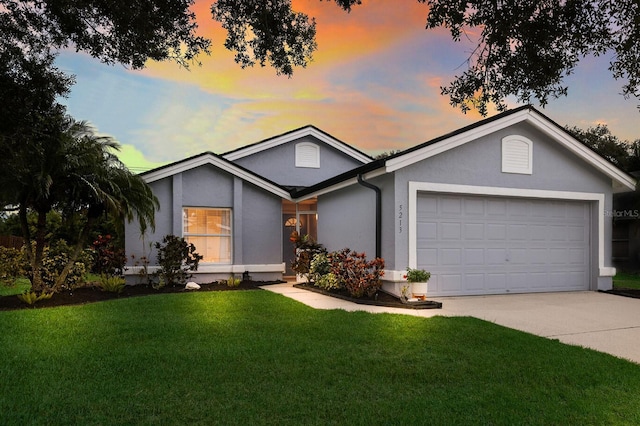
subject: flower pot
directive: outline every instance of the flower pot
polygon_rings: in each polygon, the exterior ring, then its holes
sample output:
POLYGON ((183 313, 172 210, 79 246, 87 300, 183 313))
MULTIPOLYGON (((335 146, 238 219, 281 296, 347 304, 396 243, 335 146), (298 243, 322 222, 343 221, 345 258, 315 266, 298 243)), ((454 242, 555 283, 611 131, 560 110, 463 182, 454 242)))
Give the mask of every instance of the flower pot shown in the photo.
POLYGON ((411 291, 412 297, 417 297, 423 299, 423 301, 426 296, 428 283, 426 282, 413 282, 415 283, 411 283, 411 291))

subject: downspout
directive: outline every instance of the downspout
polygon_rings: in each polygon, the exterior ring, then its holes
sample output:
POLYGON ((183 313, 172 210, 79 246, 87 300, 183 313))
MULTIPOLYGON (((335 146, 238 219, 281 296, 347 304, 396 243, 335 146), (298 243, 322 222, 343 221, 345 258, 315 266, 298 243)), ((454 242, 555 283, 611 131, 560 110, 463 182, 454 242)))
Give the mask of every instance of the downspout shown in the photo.
POLYGON ((357 180, 359 184, 367 188, 374 190, 376 194, 376 258, 381 258, 381 232, 382 228, 381 215, 381 192, 380 188, 368 182, 364 181, 362 174, 357 174, 357 180))

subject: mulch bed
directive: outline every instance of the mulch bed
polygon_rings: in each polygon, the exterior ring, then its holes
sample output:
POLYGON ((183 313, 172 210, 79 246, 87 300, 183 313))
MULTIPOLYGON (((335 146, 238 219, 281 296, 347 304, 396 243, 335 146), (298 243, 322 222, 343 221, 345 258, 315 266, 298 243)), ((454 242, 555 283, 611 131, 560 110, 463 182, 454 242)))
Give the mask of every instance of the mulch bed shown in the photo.
POLYGON ((0 296, 0 310, 33 309, 82 304, 95 302, 156 294, 179 293, 189 292, 251 290, 259 289, 259 286, 276 283, 277 282, 251 281, 244 281, 238 286, 233 288, 227 287, 226 282, 220 283, 216 283, 200 284, 201 288, 198 290, 185 290, 183 286, 173 286, 169 285, 157 290, 147 285, 141 285, 125 286, 121 293, 115 293, 103 291, 98 287, 92 286, 78 288, 71 291, 64 291, 53 295, 52 299, 47 299, 36 302, 34 305, 29 305, 19 300, 17 296, 0 296))
POLYGON ((640 298, 640 290, 636 289, 612 289, 614 290, 602 291, 602 292, 615 295, 634 298, 640 298))
POLYGON ((380 291, 372 298, 368 297, 356 298, 351 297, 346 290, 328 291, 325 290, 306 283, 299 283, 294 285, 295 288, 299 288, 337 298, 353 302, 359 304, 390 307, 406 309, 438 309, 442 308, 442 303, 433 301, 408 302, 404 303, 398 298, 392 295, 382 291, 380 291))

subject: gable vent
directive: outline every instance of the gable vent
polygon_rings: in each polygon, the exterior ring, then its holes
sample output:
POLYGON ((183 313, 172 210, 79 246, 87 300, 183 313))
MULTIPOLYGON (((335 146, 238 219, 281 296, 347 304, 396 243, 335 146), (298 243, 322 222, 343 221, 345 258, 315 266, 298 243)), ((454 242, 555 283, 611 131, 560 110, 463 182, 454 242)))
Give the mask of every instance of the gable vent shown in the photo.
POLYGON ((320 168, 320 149, 318 145, 312 143, 306 142, 302 142, 295 145, 295 166, 305 168, 320 168))
POLYGON ((525 137, 517 135, 511 135, 502 139, 502 172, 506 173, 527 174, 532 174, 532 148, 533 142, 525 137))

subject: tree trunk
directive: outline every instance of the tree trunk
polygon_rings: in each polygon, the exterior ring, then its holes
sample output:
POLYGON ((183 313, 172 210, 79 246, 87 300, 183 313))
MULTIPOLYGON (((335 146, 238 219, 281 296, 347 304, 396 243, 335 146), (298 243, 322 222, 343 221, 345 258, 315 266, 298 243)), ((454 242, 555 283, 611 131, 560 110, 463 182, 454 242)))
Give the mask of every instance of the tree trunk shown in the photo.
POLYGON ((35 251, 32 244, 31 235, 29 229, 26 208, 21 206, 19 213, 20 221, 23 235, 25 239, 25 252, 29 263, 31 267, 31 277, 32 291, 39 294, 46 290, 42 278, 42 265, 44 249, 46 242, 46 216, 47 212, 43 211, 37 212, 37 220, 35 240, 35 251))
POLYGON ((82 251, 86 241, 89 235, 91 228, 95 222, 96 218, 89 215, 87 220, 79 236, 76 244, 69 256, 69 260, 59 275, 56 279, 55 286, 56 292, 63 288, 62 287, 66 279, 79 256, 82 251))

